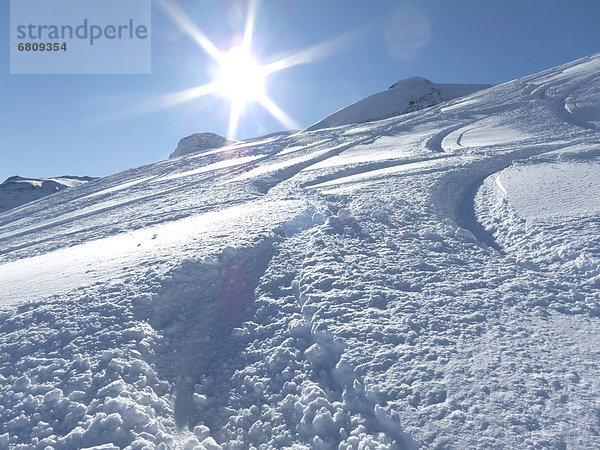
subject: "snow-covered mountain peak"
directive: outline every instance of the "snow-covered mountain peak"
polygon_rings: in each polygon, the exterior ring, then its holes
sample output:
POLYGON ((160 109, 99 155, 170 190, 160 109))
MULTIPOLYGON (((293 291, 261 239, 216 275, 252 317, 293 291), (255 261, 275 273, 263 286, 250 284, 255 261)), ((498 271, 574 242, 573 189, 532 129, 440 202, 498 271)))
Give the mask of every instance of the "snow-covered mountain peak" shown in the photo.
POLYGON ((416 76, 401 80, 400 80, 389 87, 388 89, 403 88, 413 88, 424 85, 428 86, 435 85, 435 83, 428 79, 419 76, 416 76))
POLYGON ((75 187, 88 182, 94 179, 93 177, 87 177, 69 176, 65 176, 50 178, 27 178, 19 176, 12 176, 5 180, 0 186, 0 213, 5 211, 41 198, 67 188, 75 187))
POLYGON ((493 86, 486 84, 438 84, 422 77, 415 76, 396 82, 386 90, 367 97, 341 109, 309 127, 306 131, 310 131, 357 123, 361 123, 388 118, 420 110, 450 100, 468 95, 472 93, 493 86))
POLYGON ((174 158, 188 154, 210 149, 214 149, 238 142, 216 133, 207 132, 195 133, 180 140, 175 151, 170 154, 169 158, 174 158))

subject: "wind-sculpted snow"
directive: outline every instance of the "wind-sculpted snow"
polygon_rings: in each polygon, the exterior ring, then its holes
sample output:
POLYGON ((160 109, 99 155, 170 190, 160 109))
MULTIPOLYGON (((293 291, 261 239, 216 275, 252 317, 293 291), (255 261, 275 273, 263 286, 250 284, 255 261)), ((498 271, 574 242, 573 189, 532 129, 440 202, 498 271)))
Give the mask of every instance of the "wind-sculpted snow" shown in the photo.
POLYGON ((592 99, 599 98, 600 55, 593 56, 403 116, 356 125, 272 136, 190 154, 112 175, 0 214, 0 448, 80 448, 107 444, 122 448, 545 448, 592 448, 598 441, 600 334, 600 220, 597 173, 600 162, 600 117, 592 99))

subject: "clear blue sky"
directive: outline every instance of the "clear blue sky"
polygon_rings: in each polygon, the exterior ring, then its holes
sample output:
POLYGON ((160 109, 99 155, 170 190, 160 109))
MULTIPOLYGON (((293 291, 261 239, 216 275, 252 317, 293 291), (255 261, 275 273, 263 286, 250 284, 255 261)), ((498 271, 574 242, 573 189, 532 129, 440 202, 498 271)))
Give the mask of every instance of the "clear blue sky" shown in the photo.
MULTIPOLYGON (((271 99, 303 127, 348 104, 386 88, 397 80, 417 75, 439 82, 501 83, 600 51, 600 2, 596 0, 510 0, 486 1, 476 0, 362 1, 340 0, 264 0, 259 4, 253 48, 257 59, 263 61, 290 54, 358 29, 355 38, 329 57, 272 74, 266 88, 271 99)), ((106 175, 166 158, 181 138, 195 132, 209 131, 226 134, 230 104, 220 97, 207 96, 173 108, 115 120, 114 114, 142 101, 209 82, 212 59, 154 6, 152 13, 152 75, 9 75, 9 2, 5 0, 0 7, 0 26, 3 30, 0 60, 0 181, 14 174, 37 177, 71 174, 99 176, 106 175)), ((243 30, 246 2, 180 0, 179 5, 220 49, 227 50, 243 30)), ((248 107, 239 125, 238 138, 250 137, 282 129, 281 125, 259 105, 248 107)))

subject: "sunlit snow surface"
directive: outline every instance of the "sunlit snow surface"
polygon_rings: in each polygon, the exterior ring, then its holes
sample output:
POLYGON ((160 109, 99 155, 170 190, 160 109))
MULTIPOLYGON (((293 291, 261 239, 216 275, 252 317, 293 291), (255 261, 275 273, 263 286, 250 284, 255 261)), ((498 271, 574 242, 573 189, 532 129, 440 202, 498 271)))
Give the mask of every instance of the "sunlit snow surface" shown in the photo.
POLYGON ((513 166, 501 172, 498 178, 501 188, 505 190, 508 201, 524 219, 531 220, 577 216, 600 215, 600 160, 588 162, 546 162, 521 166, 513 166))
POLYGON ((600 56, 596 55, 420 111, 384 120, 276 137, 193 153, 99 179, 0 214, 0 448, 80 448, 109 444, 122 448, 398 448, 422 445, 427 448, 591 448, 600 440, 600 225, 598 175, 600 167, 600 56))

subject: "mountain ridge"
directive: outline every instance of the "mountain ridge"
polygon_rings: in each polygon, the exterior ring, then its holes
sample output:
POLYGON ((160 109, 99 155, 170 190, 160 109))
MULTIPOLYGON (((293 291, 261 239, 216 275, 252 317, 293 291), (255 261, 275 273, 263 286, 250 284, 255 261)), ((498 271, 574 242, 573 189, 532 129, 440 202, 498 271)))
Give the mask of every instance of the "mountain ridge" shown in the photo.
POLYGON ((62 190, 75 187, 92 181, 97 178, 86 176, 75 176, 67 175, 58 177, 44 178, 30 178, 16 175, 8 178, 0 185, 0 213, 53 194, 62 190))
POLYGON ((395 82, 388 89, 374 94, 342 108, 306 128, 306 131, 311 131, 356 123, 364 123, 384 119, 409 113, 436 105, 443 102, 465 96, 494 86, 490 84, 452 84, 448 83, 438 84, 420 76, 415 76, 395 82))

